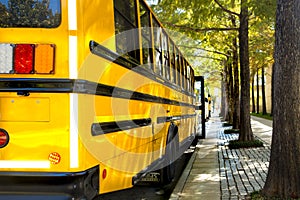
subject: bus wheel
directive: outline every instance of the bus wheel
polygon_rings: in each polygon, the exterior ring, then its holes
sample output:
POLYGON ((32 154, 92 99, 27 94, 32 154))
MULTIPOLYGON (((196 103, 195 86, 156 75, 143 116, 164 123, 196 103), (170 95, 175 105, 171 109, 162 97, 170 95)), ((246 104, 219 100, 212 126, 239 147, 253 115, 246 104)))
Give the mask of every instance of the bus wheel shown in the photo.
POLYGON ((165 159, 164 166, 161 170, 161 183, 162 185, 166 185, 172 182, 175 176, 176 166, 176 161, 178 157, 179 148, 179 144, 178 127, 174 124, 172 123, 169 128, 168 132, 167 143, 165 154, 165 159))

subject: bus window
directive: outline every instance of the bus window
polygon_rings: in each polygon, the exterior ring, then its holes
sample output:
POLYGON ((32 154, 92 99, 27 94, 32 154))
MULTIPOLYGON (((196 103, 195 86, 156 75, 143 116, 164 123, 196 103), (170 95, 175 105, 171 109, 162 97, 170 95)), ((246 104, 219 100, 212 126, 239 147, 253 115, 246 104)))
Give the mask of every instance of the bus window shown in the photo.
POLYGON ((170 49, 171 65, 171 81, 174 83, 176 83, 176 79, 175 64, 175 54, 174 49, 175 51, 174 46, 174 45, 171 41, 170 43, 170 49))
POLYGON ((36 1, 25 0, 21 1, 7 0, 0 0, 0 28, 20 27, 41 28, 54 28, 58 27, 61 23, 61 9, 60 0, 36 1))
POLYGON ((168 45, 168 38, 166 34, 166 33, 163 32, 162 37, 162 42, 163 58, 163 66, 166 70, 165 69, 166 73, 166 77, 169 81, 170 79, 170 62, 169 64, 170 60, 171 54, 169 56, 168 45))
POLYGON ((175 74, 176 72, 176 78, 177 76, 176 82, 178 86, 181 86, 180 68, 181 64, 180 59, 182 57, 180 57, 178 49, 176 49, 176 58, 175 62, 176 70, 175 74))
POLYGON ((188 86, 188 80, 189 82, 188 77, 188 73, 187 75, 188 71, 187 73, 188 69, 188 64, 186 60, 185 61, 185 87, 187 91, 189 91, 188 86))
POLYGON ((191 90, 193 91, 195 79, 194 76, 194 71, 193 70, 189 71, 191 72, 190 76, 191 90))
POLYGON ((155 18, 153 18, 153 22, 152 20, 153 26, 154 39, 155 51, 155 61, 156 67, 155 72, 161 76, 163 76, 163 72, 162 59, 163 57, 162 52, 161 35, 161 29, 158 22, 157 22, 155 18))
POLYGON ((191 90, 190 83, 191 85, 190 80, 191 82, 190 77, 190 67, 187 63, 187 91, 192 92, 191 90))
POLYGON ((152 67, 153 60, 151 36, 150 27, 150 13, 143 1, 140 1, 140 18, 141 24, 142 42, 142 54, 143 64, 147 66, 149 69, 153 70, 152 67))
POLYGON ((185 89, 186 89, 186 64, 184 59, 183 58, 182 56, 181 61, 182 65, 181 66, 181 70, 182 80, 181 78, 182 82, 182 88, 185 89))
POLYGON ((135 0, 130 0, 126 1, 126 3, 122 0, 114 0, 115 16, 115 24, 116 46, 116 50, 119 54, 133 58, 136 62, 140 63, 139 60, 139 53, 138 48, 139 50, 138 35, 137 28, 136 9, 136 5, 135 0))

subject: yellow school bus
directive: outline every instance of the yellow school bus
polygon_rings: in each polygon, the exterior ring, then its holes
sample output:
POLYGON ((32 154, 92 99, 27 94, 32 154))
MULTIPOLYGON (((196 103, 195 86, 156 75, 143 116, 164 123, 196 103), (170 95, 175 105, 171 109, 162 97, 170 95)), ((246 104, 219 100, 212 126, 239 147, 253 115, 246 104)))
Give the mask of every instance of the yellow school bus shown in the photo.
POLYGON ((72 199, 92 199, 98 195, 131 187, 140 181, 156 181, 167 185, 173 180, 175 168, 174 161, 189 147, 196 137, 195 118, 194 71, 162 26, 144 0, 0 0, 0 195, 50 195, 72 199))

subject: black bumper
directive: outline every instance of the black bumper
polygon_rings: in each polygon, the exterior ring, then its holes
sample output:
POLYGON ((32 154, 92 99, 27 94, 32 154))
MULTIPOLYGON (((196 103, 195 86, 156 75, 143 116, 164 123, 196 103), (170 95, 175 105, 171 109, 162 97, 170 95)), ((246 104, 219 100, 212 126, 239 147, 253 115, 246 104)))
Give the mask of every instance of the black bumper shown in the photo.
POLYGON ((46 200, 59 199, 65 200, 69 199, 76 200, 85 200, 93 199, 99 192, 99 167, 97 166, 92 168, 85 171, 80 172, 68 173, 55 173, 33 172, 0 172, 0 200, 5 199, 12 199, 16 200, 21 199, 39 199, 46 200))

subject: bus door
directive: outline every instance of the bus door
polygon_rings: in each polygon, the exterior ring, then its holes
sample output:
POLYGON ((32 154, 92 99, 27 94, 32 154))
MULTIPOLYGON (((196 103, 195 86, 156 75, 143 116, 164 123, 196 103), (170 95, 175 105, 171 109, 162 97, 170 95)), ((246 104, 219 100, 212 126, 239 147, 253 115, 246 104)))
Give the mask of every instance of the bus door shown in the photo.
POLYGON ((196 109, 196 137, 203 139, 206 137, 205 126, 206 119, 205 118, 205 104, 204 85, 204 77, 202 76, 195 76, 195 87, 196 103, 195 101, 196 109))

